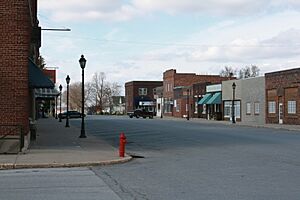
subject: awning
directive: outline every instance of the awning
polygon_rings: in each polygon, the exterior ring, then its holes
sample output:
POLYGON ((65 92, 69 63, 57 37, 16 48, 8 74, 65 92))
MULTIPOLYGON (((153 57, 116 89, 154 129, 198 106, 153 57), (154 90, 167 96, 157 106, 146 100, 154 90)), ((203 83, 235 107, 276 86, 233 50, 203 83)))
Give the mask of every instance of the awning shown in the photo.
POLYGON ((38 98, 54 98, 60 95, 60 93, 56 88, 50 89, 52 88, 37 88, 39 89, 35 89, 35 97, 38 98))
POLYGON ((222 102, 221 96, 221 92, 218 92, 216 93, 208 100, 206 104, 221 104, 222 102))
POLYGON ((212 95, 210 94, 205 94, 202 99, 197 103, 200 104, 206 104, 209 99, 210 99, 212 95))
POLYGON ((41 69, 37 66, 36 65, 33 61, 29 59, 29 87, 32 88, 54 88, 54 83, 45 75, 44 74, 41 69))

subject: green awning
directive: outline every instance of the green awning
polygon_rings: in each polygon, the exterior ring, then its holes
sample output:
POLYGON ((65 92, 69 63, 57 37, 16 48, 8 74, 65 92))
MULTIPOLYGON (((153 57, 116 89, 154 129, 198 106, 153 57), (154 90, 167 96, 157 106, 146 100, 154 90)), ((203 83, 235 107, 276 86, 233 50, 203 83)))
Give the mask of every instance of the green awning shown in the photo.
POLYGON ((206 104, 221 104, 222 102, 221 96, 221 92, 218 92, 216 93, 208 100, 206 104))
POLYGON ((54 84, 42 71, 30 58, 29 61, 29 87, 32 88, 54 88, 54 84))
POLYGON ((205 94, 202 99, 197 103, 200 104, 206 104, 206 102, 210 99, 212 95, 210 94, 205 94))

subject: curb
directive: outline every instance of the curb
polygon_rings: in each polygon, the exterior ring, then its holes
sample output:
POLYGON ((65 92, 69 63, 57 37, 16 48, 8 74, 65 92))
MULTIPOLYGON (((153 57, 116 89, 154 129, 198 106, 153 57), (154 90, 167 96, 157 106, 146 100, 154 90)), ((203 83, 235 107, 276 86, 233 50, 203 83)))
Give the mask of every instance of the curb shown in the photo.
POLYGON ((96 161, 77 163, 50 163, 30 164, 0 164, 0 170, 4 170, 21 169, 42 168, 67 168, 82 167, 101 166, 126 163, 130 161, 134 158, 130 156, 126 156, 126 157, 119 159, 103 161, 96 161))

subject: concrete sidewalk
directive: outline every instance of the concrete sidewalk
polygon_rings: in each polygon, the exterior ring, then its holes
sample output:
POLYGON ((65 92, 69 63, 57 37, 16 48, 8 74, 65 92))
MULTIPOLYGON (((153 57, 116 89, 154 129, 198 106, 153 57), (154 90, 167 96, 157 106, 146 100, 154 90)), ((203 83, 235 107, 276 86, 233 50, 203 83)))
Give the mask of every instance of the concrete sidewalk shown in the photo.
MULTIPOLYGON (((279 129, 294 131, 299 131, 300 133, 300 125, 296 125, 278 124, 265 124, 257 125, 259 124, 241 122, 237 122, 234 124, 233 124, 229 121, 223 121, 209 120, 201 118, 190 118, 189 122, 193 122, 207 124, 221 124, 231 126, 244 126, 260 128, 264 128, 279 129)), ((162 120, 174 120, 185 121, 189 121, 185 118, 167 117, 163 117, 162 120)), ((160 117, 156 117, 157 119, 161 119, 160 117)))
POLYGON ((90 135, 86 138, 82 139, 78 138, 81 130, 71 125, 70 129, 65 127, 65 121, 61 122, 52 118, 47 119, 39 119, 37 123, 37 137, 36 141, 31 143, 29 150, 25 153, 21 153, 17 155, 0 155, 0 169, 36 168, 68 167, 77 167, 97 165, 105 165, 125 162, 131 160, 131 157, 127 155, 123 158, 120 158, 118 154, 118 149, 116 149, 107 143, 90 135))

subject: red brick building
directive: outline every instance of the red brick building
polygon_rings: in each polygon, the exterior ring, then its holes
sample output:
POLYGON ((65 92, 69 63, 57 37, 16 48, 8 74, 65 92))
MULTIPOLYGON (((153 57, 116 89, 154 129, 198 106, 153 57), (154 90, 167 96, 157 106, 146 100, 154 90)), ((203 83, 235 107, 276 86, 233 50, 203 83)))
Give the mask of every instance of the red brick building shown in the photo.
POLYGON ((130 112, 138 108, 144 108, 147 110, 151 111, 155 111, 156 103, 154 98, 155 88, 159 87, 163 85, 163 81, 133 81, 125 83, 125 102, 126 112, 130 112))
POLYGON ((1 93, 0 98, 0 104, 1 108, 0 113, 0 152, 9 152, 13 151, 17 148, 21 149, 24 145, 28 147, 30 131, 29 127, 29 117, 34 117, 34 106, 33 89, 38 87, 36 80, 31 80, 29 79, 37 77, 30 72, 40 72, 36 68, 37 59, 39 55, 39 50, 41 43, 41 29, 38 25, 37 14, 37 0, 5 0, 1 2, 0 11, 0 44, 1 42, 0 51, 1 58, 0 67, 0 89, 1 93), (4 140, 10 136, 16 136, 16 141, 10 143, 9 140, 4 140))
POLYGON ((181 117, 189 115, 189 117, 201 117, 201 114, 198 113, 199 107, 195 105, 201 97, 205 94, 205 89, 206 85, 211 84, 221 83, 223 81, 231 78, 226 77, 222 77, 218 75, 198 75, 194 73, 177 73, 175 69, 171 69, 164 72, 163 77, 163 86, 164 90, 163 94, 164 100, 164 116, 170 116, 181 117))
POLYGON ((265 74, 266 99, 266 123, 281 124, 295 124, 300 125, 300 68, 295 69, 287 70, 269 73, 265 74))

